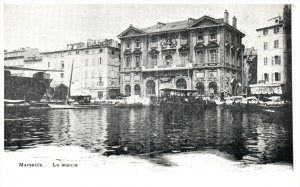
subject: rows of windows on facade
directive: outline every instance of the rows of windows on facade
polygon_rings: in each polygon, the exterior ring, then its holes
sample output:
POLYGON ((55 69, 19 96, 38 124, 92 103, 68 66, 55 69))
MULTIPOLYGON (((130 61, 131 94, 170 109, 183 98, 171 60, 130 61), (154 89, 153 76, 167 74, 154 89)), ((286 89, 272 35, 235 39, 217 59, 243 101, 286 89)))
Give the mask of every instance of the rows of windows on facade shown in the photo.
MULTIPOLYGON (((140 68, 141 66, 141 55, 138 54, 131 57, 131 55, 125 56, 125 68, 131 68, 132 66, 132 61, 134 62, 133 67, 136 68, 140 68)), ((218 55, 218 50, 216 49, 210 49, 208 53, 208 58, 209 62, 213 63, 217 63, 218 58, 217 53, 218 55)), ((141 42, 138 38, 137 40, 135 40, 133 44, 130 42, 126 42, 125 46, 125 50, 130 50, 134 45, 134 49, 140 49, 141 47, 141 42)), ((205 50, 197 50, 196 52, 197 62, 200 63, 204 63, 205 59, 205 50)), ((157 54, 151 54, 150 57, 150 61, 152 66, 157 66, 158 56, 157 54)), ((150 48, 157 48, 158 46, 158 39, 155 37, 151 37, 150 46, 150 48)), ((180 54, 180 58, 182 62, 187 62, 188 60, 188 52, 181 52, 180 54)), ((171 55, 167 55, 164 60, 165 61, 165 65, 172 65, 173 61, 173 57, 171 55)), ((207 39, 211 42, 216 42, 217 38, 216 33, 211 33, 213 34, 209 34, 209 39, 207 39)), ((182 35, 184 36, 181 36, 180 44, 183 45, 187 45, 188 43, 187 39, 188 40, 187 36, 182 35)), ((204 43, 204 35, 198 35, 197 38, 197 43, 204 43)), ((165 45, 169 45, 173 44, 171 42, 167 40, 165 45)))

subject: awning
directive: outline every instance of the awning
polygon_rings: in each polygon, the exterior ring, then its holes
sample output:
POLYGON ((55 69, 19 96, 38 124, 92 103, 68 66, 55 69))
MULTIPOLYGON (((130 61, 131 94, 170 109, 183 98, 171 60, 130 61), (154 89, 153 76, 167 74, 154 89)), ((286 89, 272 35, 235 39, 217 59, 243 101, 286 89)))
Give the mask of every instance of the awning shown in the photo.
POLYGON ((254 85, 249 85, 251 92, 251 94, 280 94, 284 93, 282 91, 282 85, 280 84, 256 84, 254 85))

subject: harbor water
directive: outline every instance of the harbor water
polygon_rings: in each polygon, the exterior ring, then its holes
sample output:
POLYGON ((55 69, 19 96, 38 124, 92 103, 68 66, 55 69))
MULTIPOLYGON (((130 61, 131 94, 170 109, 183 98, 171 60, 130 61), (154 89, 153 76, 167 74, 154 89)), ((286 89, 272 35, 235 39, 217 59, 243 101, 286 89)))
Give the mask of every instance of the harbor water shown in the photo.
POLYGON ((204 110, 167 110, 156 107, 130 108, 117 108, 113 106, 107 106, 91 109, 65 109, 55 110, 39 109, 31 110, 27 115, 5 119, 5 149, 7 153, 22 149, 24 151, 33 149, 42 146, 61 146, 80 147, 91 153, 97 153, 104 156, 117 155, 143 156, 150 159, 165 154, 175 154, 184 152, 205 151, 210 151, 214 150, 225 154, 230 159, 239 161, 247 164, 283 163, 293 164, 292 123, 291 111, 283 111, 279 113, 270 111, 261 112, 232 110, 228 108, 222 108, 216 107, 204 110))

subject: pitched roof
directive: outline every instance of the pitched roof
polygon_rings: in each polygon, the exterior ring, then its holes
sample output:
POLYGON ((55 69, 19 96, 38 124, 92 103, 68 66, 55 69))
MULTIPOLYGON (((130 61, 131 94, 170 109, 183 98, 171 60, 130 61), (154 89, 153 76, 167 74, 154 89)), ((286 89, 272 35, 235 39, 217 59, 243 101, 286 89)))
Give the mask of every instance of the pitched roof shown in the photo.
POLYGON ((140 29, 143 31, 149 33, 163 32, 166 31, 179 30, 184 29, 188 27, 188 20, 183 20, 185 21, 180 21, 165 23, 161 23, 164 24, 160 27, 159 27, 156 25, 151 26, 146 28, 140 29))

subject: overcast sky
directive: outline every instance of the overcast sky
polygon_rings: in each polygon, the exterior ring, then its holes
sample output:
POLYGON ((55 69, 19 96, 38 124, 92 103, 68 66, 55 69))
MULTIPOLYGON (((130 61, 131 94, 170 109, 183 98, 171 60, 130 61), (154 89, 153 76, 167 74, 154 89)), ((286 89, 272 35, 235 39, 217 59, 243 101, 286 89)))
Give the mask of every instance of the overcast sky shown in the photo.
POLYGON ((88 39, 97 39, 110 38, 117 39, 117 35, 126 29, 131 24, 138 28, 144 28, 155 24, 158 22, 169 22, 185 20, 190 17, 196 19, 206 15, 216 18, 223 18, 224 10, 229 11, 229 21, 231 25, 233 15, 237 17, 237 27, 247 35, 243 38, 243 42, 246 47, 256 46, 257 36, 256 29, 267 25, 267 20, 274 17, 282 14, 283 5, 192 5, 77 5, 51 5, 41 4, 39 5, 4 5, 4 49, 11 50, 26 47, 38 48, 42 51, 46 51, 58 49, 64 49, 68 43, 84 42, 88 39))

